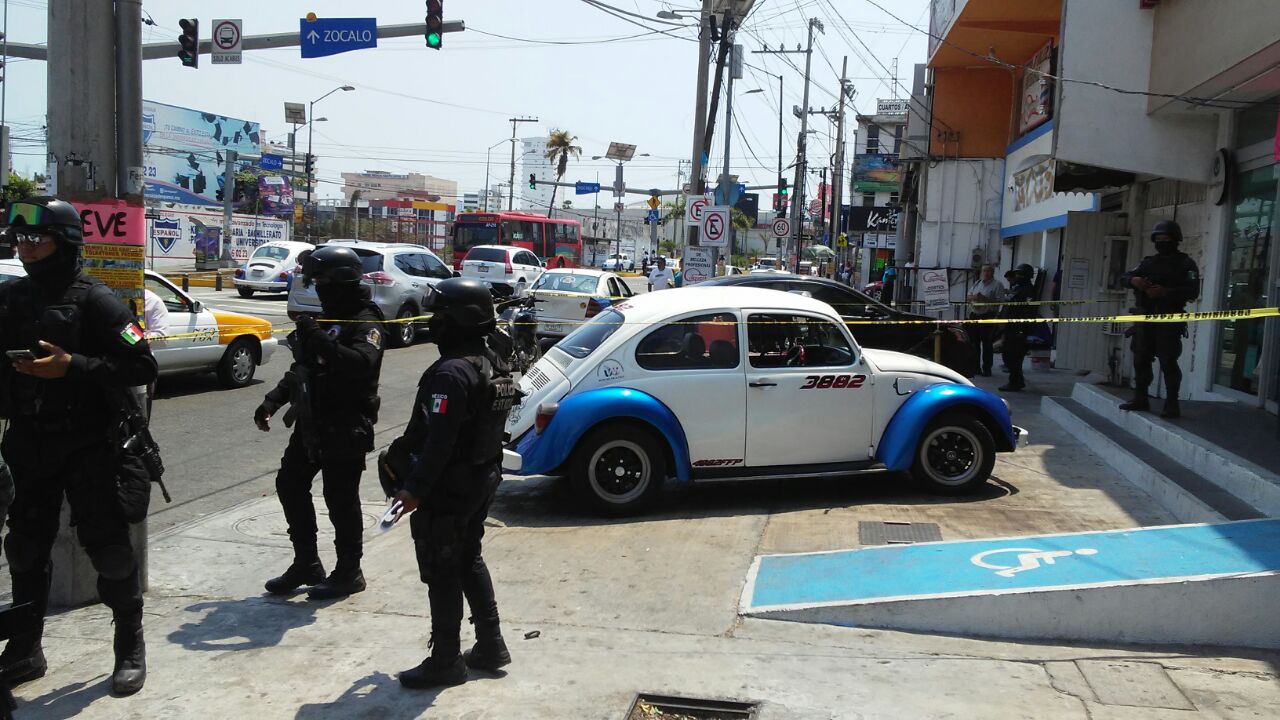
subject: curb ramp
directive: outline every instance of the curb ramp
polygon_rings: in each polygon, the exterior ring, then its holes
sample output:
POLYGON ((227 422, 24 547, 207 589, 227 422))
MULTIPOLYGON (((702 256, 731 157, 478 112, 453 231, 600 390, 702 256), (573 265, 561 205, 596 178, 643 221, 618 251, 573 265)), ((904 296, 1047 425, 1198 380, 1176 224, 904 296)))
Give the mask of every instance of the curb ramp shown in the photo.
POLYGON ((826 552, 758 556, 751 565, 739 612, 752 617, 853 627, 1016 640, 1063 641, 1114 644, 1183 644, 1280 649, 1280 624, 1274 621, 1274 599, 1280 591, 1280 519, 1265 519, 1223 523, 1164 526, 1112 531, 882 546, 826 552))

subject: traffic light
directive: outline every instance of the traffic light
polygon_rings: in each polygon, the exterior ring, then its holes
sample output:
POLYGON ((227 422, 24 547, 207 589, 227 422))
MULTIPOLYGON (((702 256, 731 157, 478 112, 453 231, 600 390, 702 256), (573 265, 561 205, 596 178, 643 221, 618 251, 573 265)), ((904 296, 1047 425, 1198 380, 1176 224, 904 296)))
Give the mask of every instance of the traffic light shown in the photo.
POLYGON ((532 189, 536 189, 537 181, 536 174, 531 173, 529 177, 529 187, 532 191, 532 189))
POLYGON ((198 68, 199 56, 199 20, 195 18, 188 19, 184 18, 178 22, 183 34, 177 38, 182 48, 177 53, 184 67, 198 68))
POLYGON ((426 47, 438 50, 442 48, 443 38, 443 0, 426 0, 427 13, 425 22, 426 28, 426 47))
POLYGON ((309 180, 314 171, 315 155, 311 154, 307 154, 305 158, 305 172, 309 180))
POLYGON ((789 193, 788 182, 786 178, 779 178, 779 194, 782 198, 781 203, 785 206, 787 197, 789 193))
POLYGON ((232 199, 233 203, 239 204, 244 202, 245 198, 245 187, 244 182, 237 178, 234 183, 232 199))

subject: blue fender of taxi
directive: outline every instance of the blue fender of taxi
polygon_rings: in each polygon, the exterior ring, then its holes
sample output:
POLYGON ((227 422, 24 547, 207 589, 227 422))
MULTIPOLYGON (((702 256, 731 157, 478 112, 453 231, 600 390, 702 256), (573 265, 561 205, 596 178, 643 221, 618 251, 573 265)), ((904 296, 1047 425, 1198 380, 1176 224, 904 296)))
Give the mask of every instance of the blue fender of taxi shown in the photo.
POLYGON ((674 473, 679 481, 688 482, 690 475, 690 461, 686 437, 680 422, 666 405, 647 393, 623 387, 607 387, 583 392, 564 399, 548 426, 540 434, 531 429, 520 438, 515 449, 522 459, 519 475, 533 475, 551 473, 566 463, 581 437, 600 423, 614 419, 623 419, 643 422, 651 426, 661 434, 671 449, 674 460, 674 473))
POLYGON ((882 436, 876 452, 876 459, 892 471, 905 471, 910 469, 922 434, 929 423, 942 411, 962 407, 978 415, 991 431, 998 451, 1012 451, 1016 445, 1017 438, 1008 409, 999 397, 989 392, 973 386, 951 383, 938 383, 916 391, 899 408, 891 419, 882 436))

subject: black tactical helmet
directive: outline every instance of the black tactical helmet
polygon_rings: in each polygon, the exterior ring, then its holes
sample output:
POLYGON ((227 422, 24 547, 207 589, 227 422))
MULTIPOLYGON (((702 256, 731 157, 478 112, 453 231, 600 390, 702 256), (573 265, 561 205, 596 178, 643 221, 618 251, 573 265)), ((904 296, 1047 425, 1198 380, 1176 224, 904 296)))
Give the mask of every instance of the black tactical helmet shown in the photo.
POLYGON ((1162 220, 1155 224, 1151 232, 1151 238, 1153 242, 1158 235, 1167 235, 1174 243, 1180 243, 1183 239, 1183 235, 1180 226, 1176 221, 1168 220, 1162 220))
POLYGON ((481 282, 473 279, 459 278, 450 278, 440 282, 428 293, 424 303, 424 311, 441 318, 461 328, 481 328, 495 319, 495 312, 493 298, 489 288, 481 282))
POLYGON ((1013 270, 1017 273, 1024 279, 1029 282, 1034 278, 1035 272, 1034 268, 1030 265, 1026 263, 1021 263, 1013 270))
POLYGON ((301 259, 304 287, 313 284, 322 284, 356 286, 360 283, 363 275, 363 266, 359 255, 350 248, 338 246, 322 246, 314 250, 306 252, 301 259))
POLYGON ((7 217, 10 234, 27 230, 35 232, 49 233, 69 244, 75 246, 83 246, 83 228, 80 213, 71 203, 52 196, 35 196, 14 202, 10 205, 7 217))

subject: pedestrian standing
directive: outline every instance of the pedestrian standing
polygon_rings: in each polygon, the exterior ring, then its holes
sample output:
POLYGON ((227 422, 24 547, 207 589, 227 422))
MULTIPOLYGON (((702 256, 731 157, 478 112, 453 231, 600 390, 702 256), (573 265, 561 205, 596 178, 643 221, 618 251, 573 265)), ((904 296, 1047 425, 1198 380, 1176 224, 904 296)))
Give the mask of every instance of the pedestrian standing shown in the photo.
MULTIPOLYGON (((1180 227, 1175 221, 1159 221, 1150 234, 1158 254, 1146 257, 1122 278, 1134 290, 1139 310, 1145 314, 1161 314, 1183 312, 1186 304, 1199 296, 1199 270, 1193 259, 1177 249, 1183 235, 1180 227)), ((1172 419, 1181 416, 1178 396, 1182 375, 1178 362, 1181 351, 1182 338, 1186 331, 1186 323, 1136 323, 1130 331, 1132 335, 1131 347, 1134 357, 1134 396, 1132 400, 1119 406, 1121 410, 1136 411, 1149 410, 1148 392, 1153 379, 1153 363, 1158 357, 1165 382, 1166 396, 1161 416, 1172 419)))
MULTIPOLYGON (((998 317, 1000 310, 999 302, 1004 298, 1006 290, 1003 284, 994 277, 994 265, 982 265, 980 278, 968 296, 970 304, 969 318, 976 320, 990 320, 998 317)), ((1000 331, 1000 326, 995 324, 978 323, 971 325, 972 336, 979 352, 980 372, 982 376, 990 377, 994 358, 994 343, 1000 331)))
POLYGON ((485 521, 501 478, 501 460, 506 418, 518 393, 507 360, 493 351, 486 339, 495 330, 494 307, 489 289, 476 280, 457 278, 444 280, 428 295, 426 311, 431 312, 430 333, 442 356, 424 372, 406 432, 380 457, 379 468, 386 490, 397 490, 396 496, 409 516, 420 578, 428 587, 431 626, 430 655, 417 666, 398 675, 405 688, 421 689, 460 684, 467 679, 469 668, 493 671, 512 662, 502 635, 492 579, 481 553, 485 521), (460 635, 464 598, 470 609, 476 637, 475 646, 462 655, 460 635))
POLYGON ((897 269, 891 260, 883 271, 881 297, 882 301, 888 304, 894 304, 894 288, 897 275, 897 269))
POLYGON ((655 267, 649 272, 648 279, 648 291, 660 290, 664 290, 668 288, 668 283, 675 285, 675 277, 674 273, 667 265, 665 257, 659 256, 655 267))
POLYGON ((13 634, 0 656, 0 680, 10 687, 43 676, 48 669, 41 643, 52 578, 51 549, 57 535, 64 494, 70 506, 71 523, 97 574, 98 596, 113 611, 115 662, 110 685, 116 694, 131 694, 142 688, 146 678, 142 590, 138 566, 129 535, 129 522, 145 518, 147 494, 125 494, 127 462, 117 432, 125 408, 120 399, 156 378, 157 364, 132 312, 101 281, 88 276, 81 268, 83 233, 80 213, 70 202, 42 195, 11 204, 8 234, 28 275, 0 286, 0 345, 10 356, 10 362, 0 362, 0 405, 9 424, 1 449, 14 478, 15 495, 9 516, 5 552, 12 581, 12 604, 30 604, 40 622, 13 634))
MULTIPOLYGON (((1027 343, 1026 336, 1030 329, 1030 324, 1023 322, 1013 322, 1005 324, 1003 333, 1002 359, 1009 372, 1009 379, 999 390, 1009 392, 1022 391, 1025 387, 1023 365, 1027 352, 1027 343)), ((1030 265, 1024 263, 1005 275, 1011 281, 1000 316, 1009 319, 1028 319, 1038 317, 1038 307, 1030 304, 1034 299, 1034 288, 1033 284, 1034 270, 1030 265)))
POLYGON ((379 400, 377 392, 383 352, 382 314, 361 284, 363 269, 360 256, 349 248, 325 245, 303 259, 303 286, 315 285, 324 318, 299 315, 296 329, 286 338, 295 358, 289 370, 256 410, 253 418, 260 431, 270 431, 269 421, 283 405, 291 405, 284 424, 294 426, 276 478, 276 492, 283 509, 294 554, 293 561, 283 574, 266 582, 266 590, 273 594, 290 594, 302 586, 310 586, 309 599, 332 599, 363 591, 367 586, 361 570, 363 519, 358 488, 367 453, 372 450, 379 400), (317 524, 311 489, 316 473, 322 474, 324 500, 334 527, 337 565, 327 577, 318 553, 317 524))

